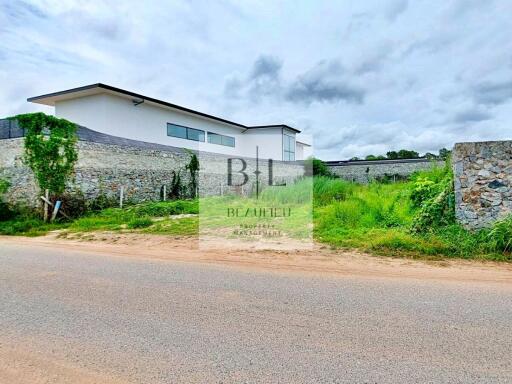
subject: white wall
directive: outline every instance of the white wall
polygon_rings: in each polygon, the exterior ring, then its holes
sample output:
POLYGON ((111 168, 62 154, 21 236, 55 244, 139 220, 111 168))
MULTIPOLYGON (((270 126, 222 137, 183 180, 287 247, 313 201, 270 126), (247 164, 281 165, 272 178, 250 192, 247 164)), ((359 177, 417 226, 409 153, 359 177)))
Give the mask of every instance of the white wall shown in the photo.
POLYGON ((281 160, 283 159, 282 150, 283 141, 282 136, 282 128, 262 128, 258 129, 247 130, 244 134, 244 138, 241 149, 246 156, 255 157, 256 155, 256 146, 258 146, 258 154, 259 158, 266 159, 281 160))
POLYGON ((277 160, 282 160, 282 131, 281 127, 275 128, 247 130, 184 112, 160 106, 147 102, 134 106, 131 99, 111 94, 105 93, 73 99, 56 102, 55 109, 56 116, 65 118, 78 124, 103 133, 136 140, 230 155, 255 157, 256 144, 258 145, 260 158, 271 158, 277 160), (204 143, 167 136, 167 123, 172 123, 203 130, 235 137, 235 148, 208 143, 206 137, 204 143))
POLYGON ((295 156, 296 160, 304 160, 304 145, 300 143, 296 143, 296 151, 295 156))

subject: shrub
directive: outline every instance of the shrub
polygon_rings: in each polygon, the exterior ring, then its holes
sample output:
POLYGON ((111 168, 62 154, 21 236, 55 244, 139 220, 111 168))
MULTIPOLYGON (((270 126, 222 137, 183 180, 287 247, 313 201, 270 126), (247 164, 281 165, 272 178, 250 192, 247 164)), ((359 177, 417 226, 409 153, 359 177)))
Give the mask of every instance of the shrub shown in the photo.
POLYGON ((441 191, 440 190, 440 184, 433 181, 429 179, 423 177, 419 177, 414 181, 410 196, 412 202, 415 207, 421 207, 422 204, 438 195, 441 191))
POLYGON ((444 226, 455 224, 455 200, 453 182, 453 174, 448 160, 444 168, 435 167, 431 170, 419 172, 413 175, 412 179, 411 198, 413 205, 419 209, 415 215, 411 228, 412 232, 418 233, 431 231, 437 228, 444 226))
POLYGON ((87 209, 91 211, 100 211, 105 209, 119 206, 119 201, 116 197, 112 196, 107 196, 104 192, 100 191, 99 195, 91 201, 88 202, 87 209))
POLYGON ((316 206, 323 206, 336 201, 342 201, 353 195, 357 187, 354 183, 351 183, 342 179, 334 179, 323 176, 314 177, 313 188, 314 202, 316 206))
POLYGON ((85 197, 81 191, 77 190, 72 192, 66 192, 57 196, 52 199, 54 203, 59 199, 62 203, 62 211, 71 219, 80 217, 84 215, 88 210, 88 203, 85 197))
POLYGON ((198 200, 178 200, 176 201, 157 202, 135 205, 126 209, 127 212, 132 213, 138 216, 142 216, 161 217, 180 214, 198 214, 198 200))
POLYGON ((135 218, 133 219, 127 224, 128 228, 135 229, 141 228, 145 228, 150 226, 154 223, 153 222, 150 218, 146 216, 146 217, 135 218))
POLYGON ((417 214, 415 215, 411 229, 412 231, 417 233, 430 231, 438 227, 454 224, 455 222, 455 199, 452 179, 450 177, 445 179, 439 188, 442 188, 440 193, 433 197, 423 202, 421 207, 417 214))
POLYGON ((199 166, 199 161, 196 154, 190 151, 190 159, 189 163, 185 167, 189 172, 190 179, 189 184, 189 195, 191 198, 195 198, 197 194, 198 183, 197 176, 198 178, 199 166))
POLYGON ((172 199, 177 199, 181 198, 184 194, 185 188, 182 183, 181 175, 179 169, 177 172, 173 170, 172 172, 172 176, 171 185, 169 192, 169 197, 172 199))
POLYGON ((322 176, 332 178, 338 177, 336 175, 332 173, 325 163, 319 159, 313 158, 312 160, 311 158, 313 175, 316 176, 322 176))
POLYGON ((7 220, 13 217, 14 213, 11 209, 8 204, 3 201, 3 197, 4 195, 8 190, 10 186, 10 184, 7 180, 0 179, 0 221, 3 220, 7 220))
POLYGON ((506 219, 498 222, 494 224, 494 225, 487 235, 486 240, 487 244, 491 251, 497 252, 508 253, 512 252, 512 216, 506 219))

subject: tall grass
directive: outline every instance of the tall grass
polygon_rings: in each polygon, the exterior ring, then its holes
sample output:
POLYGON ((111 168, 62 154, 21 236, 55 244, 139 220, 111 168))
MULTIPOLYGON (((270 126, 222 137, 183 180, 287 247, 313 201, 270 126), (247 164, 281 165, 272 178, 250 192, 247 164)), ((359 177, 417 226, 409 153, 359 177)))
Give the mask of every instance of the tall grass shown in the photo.
POLYGON ((446 185, 451 181, 451 170, 448 164, 446 167, 437 167, 414 174, 410 181, 391 184, 371 183, 367 185, 358 185, 341 180, 322 177, 314 178, 314 235, 317 240, 337 247, 358 248, 381 254, 435 258, 450 257, 512 261, 512 218, 497 223, 491 228, 473 232, 466 230, 456 223, 444 206, 438 212, 432 209, 441 194, 446 194, 446 185), (424 220, 439 212, 443 219, 424 220), (418 218, 422 218, 424 226, 419 231, 417 226, 418 218))

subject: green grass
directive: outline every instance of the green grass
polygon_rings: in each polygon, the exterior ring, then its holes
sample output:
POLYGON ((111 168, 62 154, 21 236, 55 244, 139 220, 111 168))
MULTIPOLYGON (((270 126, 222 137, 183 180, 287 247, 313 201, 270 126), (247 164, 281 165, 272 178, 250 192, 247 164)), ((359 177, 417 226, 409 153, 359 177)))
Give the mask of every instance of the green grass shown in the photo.
POLYGON ((41 219, 28 217, 18 218, 5 221, 0 221, 0 235, 14 235, 35 236, 39 236, 44 235, 50 231, 67 227, 67 223, 44 223, 41 219))
POLYGON ((69 232, 114 231, 129 230, 150 232, 154 226, 156 231, 160 231, 166 222, 172 221, 172 234, 181 234, 180 229, 183 228, 183 234, 190 234, 190 225, 187 221, 181 227, 181 220, 171 217, 182 214, 198 214, 198 200, 179 200, 179 201, 153 202, 133 205, 123 209, 117 208, 110 208, 97 212, 92 213, 71 222, 65 222, 45 223, 39 218, 27 216, 21 216, 14 220, 0 221, 0 235, 15 235, 36 236, 43 235, 53 230, 65 229, 69 232))
POLYGON ((237 206, 243 208, 255 206, 290 206, 294 211, 294 216, 286 219, 263 219, 249 218, 244 220, 245 225, 264 221, 277 223, 291 237, 303 238, 309 236, 313 220, 313 236, 316 241, 338 248, 360 249, 374 254, 429 259, 456 258, 507 261, 512 261, 512 217, 497 223, 491 228, 472 233, 453 222, 434 225, 418 233, 411 230, 415 219, 428 200, 441 190, 437 186, 446 182, 448 168, 435 168, 414 174, 410 181, 387 184, 375 183, 360 185, 342 180, 323 177, 302 180, 288 187, 269 187, 263 190, 259 200, 252 198, 247 199, 234 196, 215 197, 198 200, 185 200, 136 204, 123 209, 109 208, 66 223, 45 224, 39 219, 27 216, 20 217, 15 220, 0 221, 0 234, 38 236, 59 228, 71 232, 112 231, 127 231, 152 234, 195 236, 206 226, 213 231, 232 226, 234 222, 226 222, 226 206, 237 206), (202 214, 198 217, 200 203, 202 214))
POLYGON ((457 258, 505 261, 512 261, 512 218, 496 223, 493 228, 470 232, 454 222, 447 225, 433 226, 420 233, 413 233, 410 229, 415 217, 422 208, 411 198, 411 194, 418 193, 417 184, 428 185, 425 181, 432 182, 435 187, 444 180, 449 168, 435 168, 430 171, 423 171, 414 175, 410 181, 391 184, 374 183, 367 185, 358 185, 335 179, 317 178, 315 182, 314 221, 314 236, 316 240, 339 248, 355 248, 377 254, 418 258, 437 259, 453 257, 457 258))

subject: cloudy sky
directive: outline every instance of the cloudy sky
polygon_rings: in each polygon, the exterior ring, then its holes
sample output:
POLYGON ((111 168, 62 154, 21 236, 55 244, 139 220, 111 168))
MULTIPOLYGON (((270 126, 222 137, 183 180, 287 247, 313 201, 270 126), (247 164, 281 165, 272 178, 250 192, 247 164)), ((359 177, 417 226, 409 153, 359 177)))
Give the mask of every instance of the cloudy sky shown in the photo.
POLYGON ((285 123, 296 127, 313 136, 316 156, 326 160, 342 159, 404 148, 425 152, 453 146, 453 142, 512 138, 512 0, 441 0, 289 1, 111 1, 107 2, 58 0, 32 1, 0 0, 0 116, 45 109, 25 102, 27 97, 97 82, 101 82, 158 98, 250 125, 285 123))

